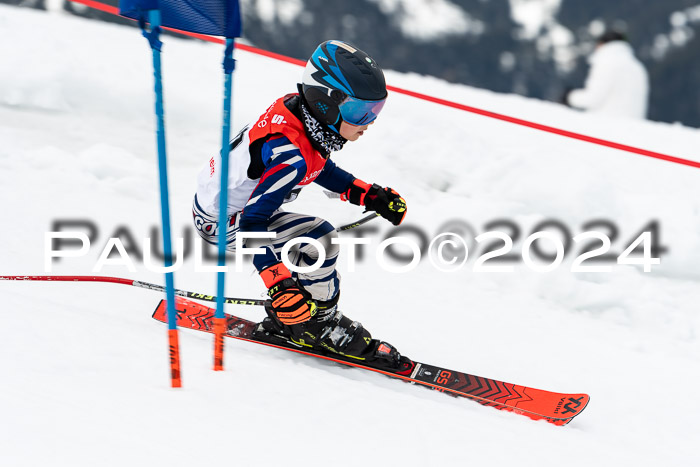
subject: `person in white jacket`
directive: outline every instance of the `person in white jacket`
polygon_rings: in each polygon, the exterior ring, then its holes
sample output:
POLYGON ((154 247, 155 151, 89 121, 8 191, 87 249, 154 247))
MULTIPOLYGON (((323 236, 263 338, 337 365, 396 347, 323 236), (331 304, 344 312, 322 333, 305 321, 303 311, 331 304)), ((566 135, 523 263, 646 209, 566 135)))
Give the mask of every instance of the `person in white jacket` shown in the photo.
POLYGON ((649 93, 649 79, 648 74, 642 63, 635 56, 632 48, 623 34, 615 31, 608 31, 598 39, 596 48, 589 58, 590 70, 583 89, 573 89, 564 96, 564 102, 572 107, 614 116, 621 116, 642 119, 646 118, 649 93))

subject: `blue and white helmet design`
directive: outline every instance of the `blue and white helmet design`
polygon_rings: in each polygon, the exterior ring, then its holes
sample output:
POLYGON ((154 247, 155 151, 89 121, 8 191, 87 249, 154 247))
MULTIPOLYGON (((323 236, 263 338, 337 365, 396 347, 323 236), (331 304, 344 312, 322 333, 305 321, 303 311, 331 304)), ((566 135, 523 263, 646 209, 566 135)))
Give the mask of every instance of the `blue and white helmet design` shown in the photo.
POLYGON ((304 71, 301 90, 312 113, 316 118, 334 131, 338 132, 342 121, 355 125, 366 125, 375 120, 387 97, 386 84, 382 70, 375 61, 364 52, 345 42, 332 40, 320 44, 309 59, 304 71))

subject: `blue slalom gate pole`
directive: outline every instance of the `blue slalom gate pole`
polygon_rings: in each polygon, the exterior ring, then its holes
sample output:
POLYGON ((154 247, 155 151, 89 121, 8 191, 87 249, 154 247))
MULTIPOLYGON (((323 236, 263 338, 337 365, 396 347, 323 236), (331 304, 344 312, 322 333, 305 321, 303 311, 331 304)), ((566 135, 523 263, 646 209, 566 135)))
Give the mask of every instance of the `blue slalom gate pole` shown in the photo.
MULTIPOLYGON (((241 20, 239 0, 119 0, 120 15, 138 20, 144 35, 148 39, 152 49, 155 83, 158 151, 162 213, 163 239, 165 258, 167 311, 170 342, 170 352, 173 387, 180 387, 179 349, 177 334, 177 317, 174 305, 175 297, 172 267, 173 261, 172 252, 166 158, 164 118, 161 73, 160 50, 162 45, 159 36, 161 26, 202 34, 227 37, 223 64, 225 73, 224 117, 221 152, 222 165, 219 234, 219 269, 225 272, 225 259, 228 212, 228 151, 230 136, 230 113, 232 89, 232 74, 235 63, 233 59, 234 38, 241 35, 241 20), (150 32, 146 30, 146 13, 151 28, 150 32)), ((223 306, 225 273, 218 272, 218 298, 214 321, 215 343, 215 369, 223 370, 223 336, 226 331, 226 322, 223 306)))
MULTIPOLYGON (((173 263, 172 252, 170 215, 165 134, 163 97, 161 71, 161 52, 162 43, 159 38, 161 19, 160 10, 148 10, 148 19, 151 26, 150 32, 143 31, 144 36, 149 40, 152 51, 155 85, 155 107, 157 131, 157 140, 161 209, 161 214, 164 254, 164 264, 166 268, 171 267, 173 263)), ((177 329, 177 317, 174 304, 175 300, 173 271, 166 271, 165 275, 170 359, 171 367, 171 387, 181 387, 181 381, 179 357, 179 345, 177 329)))
POLYGON ((232 74, 235 67, 235 62, 233 58, 234 38, 227 38, 224 55, 223 66, 225 75, 224 90, 222 135, 221 152, 220 197, 218 231, 218 264, 220 268, 217 274, 217 298, 214 322, 215 345, 214 352, 214 371, 223 371, 223 360, 224 334, 226 330, 226 320, 224 310, 225 282, 225 271, 228 223, 228 186, 231 115, 232 85, 232 74))

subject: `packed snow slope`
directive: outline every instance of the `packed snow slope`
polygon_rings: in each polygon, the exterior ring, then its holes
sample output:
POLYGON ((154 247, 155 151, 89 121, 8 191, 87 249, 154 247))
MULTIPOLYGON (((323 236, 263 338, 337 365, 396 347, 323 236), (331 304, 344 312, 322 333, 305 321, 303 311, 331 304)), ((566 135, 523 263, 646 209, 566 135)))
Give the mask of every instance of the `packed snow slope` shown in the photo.
MULTIPOLYGON (((378 243, 392 232, 382 219, 372 222, 371 243, 353 270, 343 250, 342 311, 415 359, 542 389, 591 394, 591 405, 567 427, 557 427, 364 372, 227 339, 224 372, 212 372, 212 336, 192 331, 180 331, 183 388, 170 389, 166 328, 150 317, 162 294, 117 284, 0 282, 0 466, 15 466, 368 465, 576 465, 697 466, 699 361, 700 170, 563 138, 392 93, 381 117, 361 139, 332 156, 337 163, 361 178, 396 188, 409 202, 407 223, 432 238, 457 220, 471 249, 468 262, 457 272, 441 272, 425 258, 408 274, 388 272, 374 259, 378 243), (526 237, 545 219, 555 219, 569 230, 570 251, 561 265, 544 274, 520 261, 484 264, 514 266, 507 272, 474 271, 485 244, 477 245, 472 236, 498 229, 514 238, 512 253, 520 254, 526 237), (618 256, 651 221, 657 221, 661 263, 651 269, 608 262, 610 272, 571 272, 573 261, 587 241, 575 244, 570 238, 588 229, 614 237, 609 251, 618 256)), ((0 5, 0 195, 3 211, 0 244, 0 274, 45 274, 45 236, 57 221, 89 220, 99 229, 86 256, 53 260, 51 274, 112 275, 163 283, 162 273, 148 270, 139 256, 160 219, 154 130, 151 53, 137 30, 0 5), (135 272, 122 263, 92 270, 112 235, 130 245, 135 272)), ((163 60, 172 219, 176 237, 191 235, 191 204, 196 176, 219 146, 222 84, 221 46, 166 37, 163 60)), ((432 78, 387 72, 390 84, 566 129, 700 161, 700 138, 696 130, 671 125, 610 119, 575 112, 556 105, 446 84, 432 78)), ((237 51, 233 120, 236 128, 260 115, 275 98, 294 90, 301 68, 237 51)), ((360 218, 361 209, 326 198, 318 187, 311 187, 285 209, 317 214, 338 225, 360 218)), ((176 287, 208 293, 215 292, 215 273, 198 271, 192 254, 176 274, 176 287)), ((248 262, 241 272, 228 274, 227 295, 259 298, 265 290, 248 262)), ((264 315, 257 307, 229 307, 229 311, 257 321, 264 315)), ((537 243, 546 253, 555 251, 546 240, 537 243)))

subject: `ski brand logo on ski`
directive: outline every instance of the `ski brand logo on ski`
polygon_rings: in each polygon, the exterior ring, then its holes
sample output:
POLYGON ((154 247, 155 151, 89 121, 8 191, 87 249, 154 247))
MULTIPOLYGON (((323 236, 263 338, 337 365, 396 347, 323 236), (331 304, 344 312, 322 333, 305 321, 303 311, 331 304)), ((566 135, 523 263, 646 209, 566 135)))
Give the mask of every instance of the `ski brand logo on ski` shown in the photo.
POLYGON ((581 406, 583 397, 575 398, 570 397, 564 407, 565 410, 560 413, 560 410, 566 398, 562 398, 558 404, 555 413, 559 413, 562 415, 569 413, 577 413, 580 406, 581 406))
MULTIPOLYGON (((452 378, 452 372, 451 372, 447 370, 442 370, 439 375, 436 381, 439 384, 447 384, 449 383, 451 378, 452 378)), ((456 377, 454 382, 459 382, 459 381, 456 377)))

